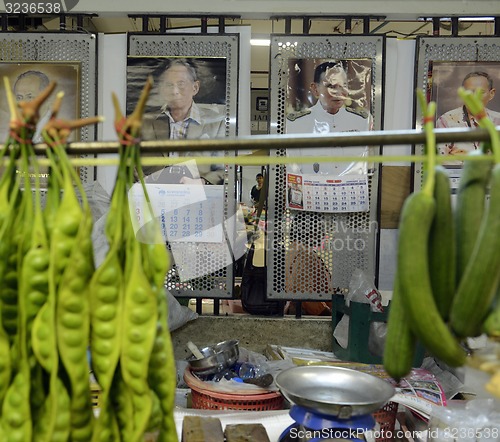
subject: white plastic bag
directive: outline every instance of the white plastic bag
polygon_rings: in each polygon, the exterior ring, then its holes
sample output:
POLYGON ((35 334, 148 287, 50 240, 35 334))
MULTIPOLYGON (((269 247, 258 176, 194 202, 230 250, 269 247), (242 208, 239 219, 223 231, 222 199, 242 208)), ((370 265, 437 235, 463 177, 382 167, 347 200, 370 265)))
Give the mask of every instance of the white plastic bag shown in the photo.
MULTIPOLYGON (((382 297, 380 293, 367 273, 360 269, 355 269, 351 278, 349 286, 349 291, 345 298, 346 305, 349 306, 351 301, 359 303, 365 303, 370 304, 372 312, 383 312, 382 297)), ((370 332, 368 346, 371 353, 378 356, 382 356, 386 330, 386 323, 380 322, 370 322, 370 332)), ((339 345, 344 348, 348 348, 349 326, 349 315, 345 314, 339 322, 336 327, 333 334, 339 345)))

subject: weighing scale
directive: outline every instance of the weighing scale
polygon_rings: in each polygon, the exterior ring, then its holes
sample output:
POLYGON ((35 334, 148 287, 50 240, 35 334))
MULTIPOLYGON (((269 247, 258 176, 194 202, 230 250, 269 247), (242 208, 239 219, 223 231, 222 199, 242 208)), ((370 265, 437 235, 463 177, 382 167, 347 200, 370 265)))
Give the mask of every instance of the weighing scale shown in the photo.
POLYGON ((372 375, 347 368, 330 366, 300 366, 285 370, 276 377, 276 384, 285 398, 291 402, 292 406, 289 413, 294 421, 290 426, 283 431, 278 442, 305 442, 351 440, 363 440, 363 432, 374 429, 376 423, 372 414, 384 406, 395 393, 394 387, 387 382, 372 375))
POLYGON ((281 435, 278 442, 310 442, 334 440, 362 440, 361 436, 366 431, 373 429, 375 426, 375 420, 372 415, 357 416, 350 419, 341 419, 337 417, 324 415, 303 407, 293 405, 289 413, 296 423, 291 424, 281 435))

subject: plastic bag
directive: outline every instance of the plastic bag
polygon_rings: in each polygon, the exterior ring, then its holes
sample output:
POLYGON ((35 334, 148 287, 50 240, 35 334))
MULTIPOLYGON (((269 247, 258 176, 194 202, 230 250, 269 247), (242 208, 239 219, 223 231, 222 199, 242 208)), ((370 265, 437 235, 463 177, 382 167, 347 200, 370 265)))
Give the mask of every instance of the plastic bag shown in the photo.
POLYGON ((446 407, 433 407, 427 432, 427 441, 451 442, 460 441, 482 442, 498 440, 500 433, 500 414, 496 408, 497 405, 493 399, 476 399, 469 401, 458 401, 451 403, 446 407))
MULTIPOLYGON (((365 303, 370 304, 372 312, 383 312, 382 297, 380 293, 376 288, 372 280, 367 273, 360 269, 355 269, 352 275, 349 286, 349 291, 345 298, 346 305, 349 306, 350 302, 365 303)), ((386 332, 386 323, 382 322, 371 322, 369 340, 368 346, 371 353, 380 356, 382 355, 386 332)), ((349 328, 349 315, 345 314, 339 322, 336 327, 333 334, 339 345, 344 348, 348 348, 349 328)))
POLYGON ((187 307, 181 305, 175 297, 165 288, 165 294, 167 298, 168 306, 168 321, 169 331, 173 331, 181 327, 190 321, 194 320, 198 318, 198 314, 187 307))
POLYGON ((204 378, 193 374, 213 389, 222 393, 242 394, 246 391, 262 392, 277 391, 279 390, 274 380, 279 373, 296 365, 290 360, 269 360, 262 354, 240 347, 238 361, 233 367, 219 373, 204 378), (266 375, 272 375, 272 383, 265 387, 243 382, 243 379, 254 378, 260 377, 266 375), (245 373, 241 373, 244 369, 245 373))

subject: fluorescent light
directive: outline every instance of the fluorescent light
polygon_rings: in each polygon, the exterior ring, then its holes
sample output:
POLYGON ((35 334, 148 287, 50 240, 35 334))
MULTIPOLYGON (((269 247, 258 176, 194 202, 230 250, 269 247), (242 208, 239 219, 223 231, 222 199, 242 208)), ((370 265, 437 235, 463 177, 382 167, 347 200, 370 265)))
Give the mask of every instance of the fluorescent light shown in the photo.
POLYGON ((256 38, 254 39, 250 39, 250 44, 253 46, 270 46, 270 39, 260 38, 256 38))
POLYGON ((493 17, 459 17, 458 21, 467 21, 471 22, 478 21, 494 21, 495 18, 493 17))
MULTIPOLYGON (((458 21, 477 22, 490 21, 494 21, 496 17, 477 16, 474 16, 470 17, 458 17, 458 21)), ((450 17, 439 17, 440 22, 448 22, 452 20, 452 18, 450 17)), ((421 21, 432 21, 434 17, 419 17, 418 20, 421 21)))

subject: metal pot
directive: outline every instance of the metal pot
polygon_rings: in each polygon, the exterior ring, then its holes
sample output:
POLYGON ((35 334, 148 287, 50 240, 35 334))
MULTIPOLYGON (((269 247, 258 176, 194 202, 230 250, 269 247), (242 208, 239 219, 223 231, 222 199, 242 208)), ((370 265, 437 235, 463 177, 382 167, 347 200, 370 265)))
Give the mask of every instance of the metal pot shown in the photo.
POLYGON ((218 373, 233 366, 237 361, 239 357, 239 340, 228 340, 199 349, 204 358, 198 359, 194 356, 187 359, 192 372, 199 375, 208 375, 218 373))
POLYGON ((382 408, 395 393, 394 387, 384 380, 369 374, 347 368, 330 366, 300 366, 285 370, 277 375, 275 382, 285 398, 294 404, 311 409, 330 416, 335 416, 341 419, 348 419, 354 416, 370 414, 382 408))

